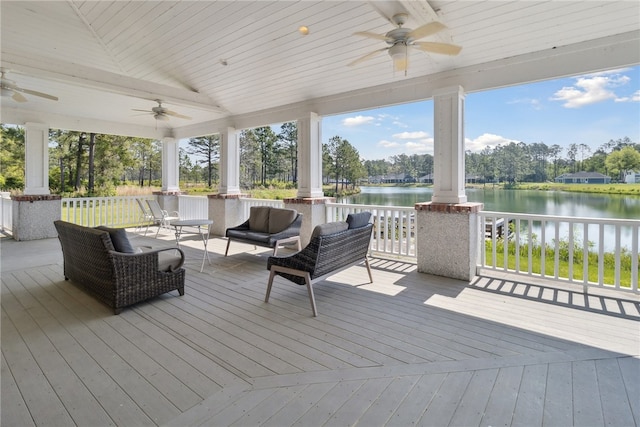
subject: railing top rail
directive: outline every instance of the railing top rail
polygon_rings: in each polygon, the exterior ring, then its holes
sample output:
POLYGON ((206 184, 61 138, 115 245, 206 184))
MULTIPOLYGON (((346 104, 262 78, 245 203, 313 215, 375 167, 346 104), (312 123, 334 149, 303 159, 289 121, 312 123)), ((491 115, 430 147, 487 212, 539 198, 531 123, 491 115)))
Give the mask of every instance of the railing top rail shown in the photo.
POLYGON ((407 211, 415 211, 415 207, 403 207, 399 206, 379 205, 357 204, 343 203, 326 203, 325 206, 332 207, 343 207, 359 209, 369 209, 384 210, 407 211))
POLYGON ((278 202, 283 202, 283 200, 273 199, 266 199, 256 198, 242 197, 238 199, 241 201, 259 201, 278 202))
POLYGON ((111 200, 115 199, 124 200, 134 200, 140 198, 156 198, 152 195, 140 195, 138 196, 118 196, 96 197, 65 197, 61 199, 64 202, 78 200, 111 200))
POLYGON ((606 218, 584 217, 567 216, 545 215, 533 214, 515 213, 491 211, 480 211, 479 214, 483 217, 502 217, 507 216, 514 219, 527 219, 551 221, 557 221, 577 223, 585 223, 619 225, 634 226, 640 225, 640 220, 626 219, 610 219, 606 218))

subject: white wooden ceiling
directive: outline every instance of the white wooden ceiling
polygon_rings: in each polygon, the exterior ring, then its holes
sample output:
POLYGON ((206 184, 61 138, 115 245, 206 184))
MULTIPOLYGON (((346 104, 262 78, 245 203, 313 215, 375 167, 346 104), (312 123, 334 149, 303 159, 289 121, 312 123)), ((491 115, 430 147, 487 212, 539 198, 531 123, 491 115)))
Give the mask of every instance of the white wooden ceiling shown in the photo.
POLYGON ((2 123, 45 122, 52 127, 143 136, 173 135, 179 137, 215 132, 224 126, 247 127, 292 120, 311 110, 326 115, 428 98, 441 86, 461 85, 471 91, 640 63, 640 1, 383 1, 379 2, 355 1, 10 1, 0 1, 1 27, 1 65, 19 86, 55 95, 57 102, 26 95, 28 103, 17 103, 8 97, 2 97, 2 123), (394 27, 385 17, 404 11, 411 16, 405 27, 414 28, 437 19, 449 28, 424 40, 454 43, 464 47, 456 58, 414 51, 411 55, 408 75, 394 73, 389 56, 385 52, 352 68, 346 64, 371 51, 385 47, 385 42, 352 35, 358 30, 383 34, 394 27), (131 109, 152 109, 155 99, 163 99, 165 107, 193 118, 156 122, 150 114, 138 114, 131 109), (303 24, 310 29, 305 37, 297 30, 303 24))

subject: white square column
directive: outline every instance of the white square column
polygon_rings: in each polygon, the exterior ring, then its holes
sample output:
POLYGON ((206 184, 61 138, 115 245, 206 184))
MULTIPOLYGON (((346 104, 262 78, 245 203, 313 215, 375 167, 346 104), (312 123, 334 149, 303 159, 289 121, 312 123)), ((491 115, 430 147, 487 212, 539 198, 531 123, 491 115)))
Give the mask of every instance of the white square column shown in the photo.
POLYGON ((179 145, 175 138, 167 137, 162 139, 162 193, 180 193, 179 182, 179 145))
POLYGON ((321 130, 321 118, 315 113, 309 113, 308 116, 297 119, 298 151, 298 185, 297 198, 320 198, 324 196, 322 185, 322 153, 321 130))
POLYGON ((240 153, 239 134, 236 129, 232 127, 228 127, 220 132, 220 173, 219 194, 240 194, 239 173, 240 153))
POLYGON ((462 86, 443 88, 434 93, 434 182, 432 202, 453 204, 466 203, 467 199, 465 192, 465 162, 464 139, 464 103, 465 97, 462 86))
POLYGON ((25 182, 24 195, 49 195, 49 153, 48 149, 49 139, 49 126, 39 123, 25 123, 25 182))

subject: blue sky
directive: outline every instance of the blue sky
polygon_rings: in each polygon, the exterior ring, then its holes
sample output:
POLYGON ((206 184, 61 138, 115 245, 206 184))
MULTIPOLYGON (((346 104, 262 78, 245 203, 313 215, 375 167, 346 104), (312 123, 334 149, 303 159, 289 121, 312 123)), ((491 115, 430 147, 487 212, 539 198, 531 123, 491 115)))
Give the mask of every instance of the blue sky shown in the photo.
MULTIPOLYGON (((541 82, 489 91, 466 94, 465 106, 465 148, 472 151, 480 151, 487 146, 493 147, 513 141, 526 143, 543 142, 549 146, 557 144, 564 148, 572 143, 589 145, 593 151, 608 141, 628 137, 635 142, 640 142, 640 66, 541 82)), ((324 143, 336 135, 348 140, 365 160, 385 159, 398 154, 433 154, 433 100, 322 118, 322 139, 324 143)))

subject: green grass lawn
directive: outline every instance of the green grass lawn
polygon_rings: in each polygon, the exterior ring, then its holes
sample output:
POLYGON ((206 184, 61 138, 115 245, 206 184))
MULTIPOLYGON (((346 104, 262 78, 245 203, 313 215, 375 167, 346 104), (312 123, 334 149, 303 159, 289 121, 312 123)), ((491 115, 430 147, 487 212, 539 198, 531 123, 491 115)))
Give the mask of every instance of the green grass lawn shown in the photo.
MULTIPOLYGON (((516 256, 515 242, 509 242, 507 250, 507 268, 512 270, 516 269, 516 259, 519 263, 519 270, 525 272, 529 271, 528 244, 521 245, 518 256, 516 256)), ((630 253, 622 252, 620 259, 620 286, 628 289, 631 285, 631 272, 632 261, 630 253)), ((615 254, 605 252, 603 262, 604 266, 603 275, 603 283, 612 286, 615 282, 615 254)), ((580 247, 574 250, 572 280, 581 282, 584 278, 583 264, 583 254, 580 247)), ((560 245, 559 253, 558 278, 569 278, 570 267, 568 249, 560 245)), ((597 253, 589 252, 587 263, 588 267, 587 276, 589 282, 599 283, 598 271, 599 256, 597 253)), ((534 245, 532 249, 531 270, 533 274, 542 274, 542 258, 540 245, 534 245)), ((555 253, 553 248, 547 248, 544 257, 544 271, 546 276, 555 277, 554 265, 555 261, 555 253)), ((504 266, 504 245, 502 241, 498 241, 496 247, 496 267, 500 268, 504 266)), ((487 265, 493 262, 492 241, 487 240, 485 246, 487 265)))

